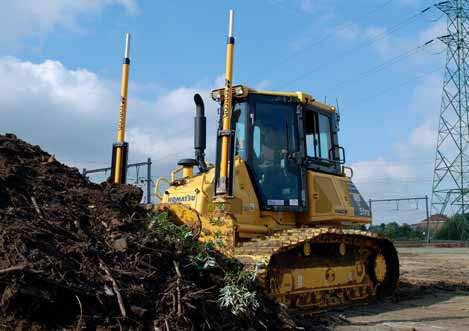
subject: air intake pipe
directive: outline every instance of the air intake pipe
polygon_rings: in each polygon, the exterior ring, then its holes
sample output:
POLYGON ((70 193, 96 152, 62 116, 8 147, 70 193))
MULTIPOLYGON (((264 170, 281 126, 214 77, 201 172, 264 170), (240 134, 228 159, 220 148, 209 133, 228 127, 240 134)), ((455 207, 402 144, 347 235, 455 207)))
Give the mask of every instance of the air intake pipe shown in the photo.
POLYGON ((203 99, 199 94, 194 94, 194 100, 196 107, 196 113, 194 119, 194 141, 195 157, 200 173, 207 172, 208 170, 205 159, 206 139, 206 118, 204 112, 205 111, 203 99))

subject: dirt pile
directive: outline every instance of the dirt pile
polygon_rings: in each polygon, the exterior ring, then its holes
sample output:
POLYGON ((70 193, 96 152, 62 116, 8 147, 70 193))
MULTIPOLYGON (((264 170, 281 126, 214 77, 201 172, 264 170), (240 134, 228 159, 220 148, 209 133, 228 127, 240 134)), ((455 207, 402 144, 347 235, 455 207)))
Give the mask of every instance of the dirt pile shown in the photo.
POLYGON ((143 193, 134 186, 116 186, 105 183, 97 185, 84 178, 76 169, 65 166, 37 146, 33 146, 11 135, 0 135, 0 329, 111 328, 152 330, 215 329, 278 329, 293 328, 293 323, 283 309, 246 284, 242 288, 251 290, 242 294, 256 293, 256 299, 235 295, 246 275, 239 274, 237 263, 213 252, 209 246, 197 243, 186 230, 176 227, 164 219, 164 215, 150 216, 139 205, 143 193), (231 304, 249 308, 234 315, 229 300, 235 300, 231 304), (220 308, 220 293, 225 293, 226 308, 220 308), (252 301, 249 306, 238 300, 252 301))

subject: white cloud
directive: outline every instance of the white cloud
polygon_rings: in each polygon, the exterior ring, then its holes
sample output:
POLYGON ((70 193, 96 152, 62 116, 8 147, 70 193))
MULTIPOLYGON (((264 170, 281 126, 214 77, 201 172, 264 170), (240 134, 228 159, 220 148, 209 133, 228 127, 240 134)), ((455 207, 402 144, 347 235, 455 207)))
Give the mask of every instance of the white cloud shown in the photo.
POLYGON ((71 29, 80 29, 77 19, 80 15, 87 15, 99 12, 108 6, 117 5, 124 7, 127 12, 134 14, 138 12, 138 7, 137 0, 50 0, 46 1, 34 0, 16 0, 14 1, 4 1, 0 13, 0 17, 3 32, 0 37, 0 41, 7 42, 30 35, 37 36, 47 33, 60 26, 71 29))
MULTIPOLYGON (((193 122, 195 108, 193 97, 195 93, 199 93, 203 98, 205 105, 205 114, 207 118, 207 157, 210 161, 214 161, 217 111, 216 113, 216 104, 208 97, 212 87, 183 87, 172 90, 158 97, 155 102, 147 103, 139 108, 138 116, 146 119, 139 120, 138 124, 129 126, 128 137, 132 150, 138 154, 151 157, 156 161, 159 173, 167 175, 180 158, 193 158, 194 154, 193 147, 193 122)), ((218 86, 215 82, 214 86, 218 86)))
POLYGON ((178 130, 172 129, 167 132, 154 132, 159 130, 152 131, 145 129, 134 127, 129 130, 128 135, 128 139, 133 152, 135 152, 140 155, 145 155, 150 156, 157 162, 159 167, 163 166, 166 168, 174 166, 179 159, 193 157, 192 147, 193 141, 192 130, 178 130), (168 135, 172 133, 172 136, 168 135))
MULTIPOLYGON (((419 77, 407 105, 403 110, 405 114, 401 116, 404 123, 416 123, 405 135, 395 135, 395 143, 391 149, 383 151, 384 156, 373 160, 364 160, 353 164, 356 184, 366 198, 380 199, 431 195, 434 156, 437 136, 438 116, 440 108, 442 83, 442 70, 437 70, 444 55, 438 56, 433 56, 434 51, 443 48, 435 41, 431 46, 402 61, 401 66, 407 68, 415 77, 419 77), (428 69, 436 69, 430 73, 428 69)), ((370 27, 364 28, 363 38, 373 41, 373 47, 383 59, 389 59, 401 54, 443 34, 445 27, 444 22, 435 22, 412 36, 403 37, 398 34, 388 34, 383 27, 370 27)), ((413 221, 425 218, 421 208, 416 214, 404 216, 401 212, 387 210, 384 206, 376 206, 379 221, 388 220, 413 221)))
MULTIPOLYGON (((426 75, 415 88, 412 96, 405 110, 410 118, 402 117, 403 122, 413 118, 417 124, 404 136, 396 136, 396 142, 392 150, 385 151, 387 156, 372 160, 363 161, 352 164, 355 175, 354 180, 360 190, 367 199, 371 198, 375 199, 398 198, 413 196, 431 195, 434 156, 437 134, 438 116, 440 105, 442 83, 439 73, 426 75)), ((424 218, 423 209, 416 210, 413 214, 408 215, 394 209, 390 209, 383 205, 376 205, 375 214, 378 222, 391 220, 412 222, 424 218)), ((416 204, 413 200, 410 204, 416 204)))
POLYGON ((171 91, 160 98, 158 100, 155 107, 160 112, 166 113, 171 116, 175 114, 183 116, 186 115, 193 114, 193 96, 197 92, 195 88, 187 87, 181 87, 171 91))
POLYGON ((428 60, 429 56, 445 48, 436 38, 446 34, 446 22, 443 20, 439 20, 420 30, 415 34, 403 34, 392 28, 372 25, 368 26, 352 22, 336 26, 333 32, 336 37, 341 40, 354 41, 361 45, 365 45, 376 51, 382 58, 389 59, 406 53, 424 44, 433 39, 433 43, 409 57, 409 61, 414 63, 423 62, 422 60, 428 60))
MULTIPOLYGON (((418 197, 423 197, 430 194, 432 176, 431 169, 432 163, 427 163, 417 162, 413 160, 397 159, 393 161, 380 158, 376 160, 358 162, 352 165, 355 175, 353 181, 366 200, 371 199, 384 199, 418 197)), ((395 221, 401 223, 415 223, 425 218, 425 214, 424 203, 413 200, 398 203, 394 202, 389 202, 373 203, 373 223, 377 224, 395 221)))
POLYGON ((421 117, 415 128, 410 131, 408 136, 401 139, 396 143, 395 148, 401 158, 428 159, 432 159, 436 144, 438 124, 438 116, 440 108, 441 100, 442 80, 438 72, 433 74, 425 75, 425 78, 421 80, 420 84, 416 86, 412 97, 406 110, 411 115, 421 117))
POLYGON ((48 60, 38 64, 23 61, 13 58, 0 58, 0 74, 3 78, 0 82, 0 115, 2 119, 0 126, 0 131, 16 133, 20 137, 33 143, 41 145, 50 151, 69 160, 78 161, 82 163, 90 161, 97 162, 107 160, 109 151, 105 155, 103 149, 107 149, 115 135, 114 130, 116 120, 112 120, 118 108, 118 97, 112 88, 113 84, 100 79, 93 73, 83 69, 70 70, 64 67, 60 62, 48 60))
MULTIPOLYGON (((109 165, 112 145, 115 139, 118 116, 119 83, 104 80, 94 73, 84 69, 69 69, 57 61, 48 60, 37 64, 12 58, 0 58, 0 74, 3 78, 0 82, 0 132, 12 132, 31 143, 40 145, 51 153, 55 153, 60 160, 80 167, 99 168, 109 165)), ((130 161, 141 161, 150 156, 155 164, 153 173, 157 175, 168 175, 169 171, 179 159, 193 156, 193 125, 194 109, 193 94, 197 92, 202 95, 206 104, 206 113, 208 125, 208 154, 213 156, 216 121, 215 105, 209 101, 208 96, 210 87, 182 87, 167 92, 151 100, 140 99, 134 96, 131 84, 128 104, 127 139, 130 144, 130 161)))
MULTIPOLYGON (((8 57, 0 59, 0 74, 3 78, 0 82, 0 87, 2 98, 2 108, 0 112, 8 112, 17 111, 22 105, 37 102, 36 106, 46 103, 62 109, 63 112, 72 113, 93 117, 103 114, 108 109, 112 99, 112 94, 109 90, 106 82, 102 81, 93 73, 84 69, 68 70, 58 61, 47 60, 39 64, 21 61, 14 58, 8 57)), ((34 112, 34 107, 29 111, 34 112)))
POLYGON ((436 145, 437 132, 435 128, 430 121, 426 121, 420 125, 415 128, 410 134, 409 138, 410 148, 414 150, 426 152, 430 151, 433 152, 436 145))
POLYGON ((393 179, 410 178, 414 175, 413 170, 406 165, 404 165, 387 161, 381 158, 370 161, 363 161, 352 164, 352 168, 354 169, 354 179, 357 184, 363 184, 367 183, 371 180, 386 180, 393 179))

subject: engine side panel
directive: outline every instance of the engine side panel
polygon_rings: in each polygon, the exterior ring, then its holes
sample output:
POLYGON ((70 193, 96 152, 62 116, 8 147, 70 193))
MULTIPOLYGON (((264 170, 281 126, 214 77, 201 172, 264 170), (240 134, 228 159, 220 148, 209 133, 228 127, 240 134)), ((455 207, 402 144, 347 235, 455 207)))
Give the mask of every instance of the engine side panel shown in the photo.
POLYGON ((307 171, 308 198, 308 211, 299 215, 298 219, 299 223, 305 225, 309 224, 342 223, 346 222, 356 224, 367 224, 371 223, 371 212, 367 204, 349 177, 341 176, 337 176, 311 171, 307 171))

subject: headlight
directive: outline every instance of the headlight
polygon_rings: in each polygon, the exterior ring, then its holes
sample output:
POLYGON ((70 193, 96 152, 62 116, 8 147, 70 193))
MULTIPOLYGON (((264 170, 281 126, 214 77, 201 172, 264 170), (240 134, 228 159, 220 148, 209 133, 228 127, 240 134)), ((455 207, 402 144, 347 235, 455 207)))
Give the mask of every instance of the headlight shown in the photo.
POLYGON ((218 90, 214 90, 211 92, 211 96, 214 101, 219 102, 220 102, 222 93, 223 90, 219 89, 218 90))
POLYGON ((244 91, 243 86, 235 86, 234 88, 233 86, 234 94, 237 96, 242 96, 244 95, 244 91))
MULTIPOLYGON (((248 93, 248 89, 241 85, 237 85, 237 86, 232 87, 232 92, 234 97, 246 97, 248 93)), ((219 102, 223 99, 225 91, 225 89, 220 89, 214 90, 211 92, 211 96, 214 101, 219 102)))

